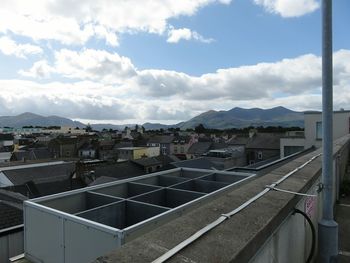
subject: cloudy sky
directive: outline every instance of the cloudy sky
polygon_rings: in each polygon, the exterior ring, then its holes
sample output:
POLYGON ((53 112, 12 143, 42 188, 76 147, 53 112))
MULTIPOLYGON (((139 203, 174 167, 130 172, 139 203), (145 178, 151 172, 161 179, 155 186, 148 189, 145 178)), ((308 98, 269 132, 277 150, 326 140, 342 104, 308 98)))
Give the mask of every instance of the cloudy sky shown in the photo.
MULTIPOLYGON (((0 19, 0 115, 13 115, 28 111, 44 115, 57 115, 92 123, 143 123, 147 121, 166 123, 174 123, 185 120, 210 109, 225 110, 238 106, 248 108, 257 107, 268 108, 281 105, 296 110, 321 109, 321 25, 320 0, 97 0, 76 1, 72 0, 1 0, 0 19)), ((350 109, 350 0, 338 0, 333 2, 334 58, 334 108, 350 109)))

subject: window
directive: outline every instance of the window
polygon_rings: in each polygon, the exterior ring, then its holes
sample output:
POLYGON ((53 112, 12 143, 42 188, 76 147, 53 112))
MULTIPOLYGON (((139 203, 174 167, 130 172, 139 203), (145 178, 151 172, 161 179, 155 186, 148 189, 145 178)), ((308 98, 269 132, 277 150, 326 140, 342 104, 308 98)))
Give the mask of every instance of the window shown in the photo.
POLYGON ((258 154, 258 159, 261 160, 263 159, 263 155, 261 151, 259 151, 258 154))
POLYGON ((181 146, 180 150, 182 154, 183 152, 184 154, 184 147, 181 146))
POLYGON ((176 155, 177 151, 177 147, 174 147, 174 152, 176 155))
POLYGON ((316 122, 316 139, 321 140, 322 138, 322 122, 316 122))

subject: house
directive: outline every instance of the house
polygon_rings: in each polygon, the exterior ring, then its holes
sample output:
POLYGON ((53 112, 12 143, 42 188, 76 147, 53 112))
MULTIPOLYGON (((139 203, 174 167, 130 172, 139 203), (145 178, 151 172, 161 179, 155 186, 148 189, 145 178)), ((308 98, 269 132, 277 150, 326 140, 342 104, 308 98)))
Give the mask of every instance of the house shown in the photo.
POLYGON ((199 141, 197 142, 192 144, 189 148, 187 152, 186 157, 188 159, 193 159, 199 157, 203 155, 209 151, 213 143, 214 142, 208 141, 199 141))
POLYGON ((78 157, 81 159, 95 159, 97 156, 97 150, 95 145, 89 142, 85 142, 78 150, 78 157))
POLYGON ((147 146, 152 147, 157 147, 160 149, 160 153, 164 155, 168 155, 171 154, 171 145, 174 139, 174 136, 172 135, 157 135, 159 136, 154 136, 149 139, 147 143, 147 146))
POLYGON ((22 185, 28 182, 32 181, 35 183, 39 183, 52 182, 62 180, 69 178, 71 174, 75 169, 75 162, 61 162, 55 162, 37 163, 21 165, 2 167, 0 173, 0 187, 6 187, 11 186, 22 185))
POLYGON ((69 127, 63 126, 56 129, 49 129, 45 130, 46 133, 55 134, 64 134, 79 135, 83 135, 88 133, 85 129, 81 129, 78 127, 69 127))
POLYGON ((145 157, 154 157, 159 155, 159 147, 124 147, 122 148, 118 148, 118 159, 123 160, 134 160, 145 157))
POLYGON ((11 151, 13 149, 14 143, 14 138, 12 134, 0 134, 0 148, 6 150, 11 151))
POLYGON ((226 148, 215 149, 211 150, 206 154, 205 158, 215 164, 220 169, 226 169, 234 167, 241 167, 246 165, 247 164, 245 152, 245 147, 243 146, 230 146, 226 148))
POLYGON ((176 166, 174 167, 188 168, 207 169, 214 170, 218 170, 222 168, 218 166, 213 162, 209 160, 204 157, 199 157, 201 158, 197 158, 189 160, 184 160, 177 162, 173 162, 172 165, 176 166))
POLYGON ((117 152, 115 148, 115 141, 113 140, 103 140, 98 142, 98 158, 101 160, 116 160, 117 158, 117 152))
POLYGON ((143 168, 145 173, 149 173, 159 171, 162 167, 162 162, 155 157, 150 157, 148 158, 142 158, 135 160, 131 161, 134 163, 138 165, 143 168))
POLYGON ((82 140, 77 137, 58 137, 50 141, 48 146, 49 150, 53 155, 54 158, 73 158, 78 156, 78 150, 82 144, 88 140, 82 140))
MULTIPOLYGON (((138 165, 133 162, 128 160, 129 161, 124 161, 111 164, 103 164, 99 166, 97 166, 93 169, 96 180, 101 177, 105 177, 114 178, 115 180, 119 180, 128 178, 138 176, 145 174, 144 168, 138 165)), ((107 180, 111 180, 113 179, 109 179, 107 180)))
POLYGON ((259 133, 255 130, 249 132, 249 138, 245 147, 247 159, 248 164, 252 164, 280 156, 280 138, 284 135, 277 133, 259 133))
POLYGON ((233 146, 243 146, 245 147, 249 139, 249 135, 247 134, 234 134, 230 139, 226 141, 227 144, 233 146))
POLYGON ((11 156, 11 161, 17 161, 36 160, 46 160, 51 159, 53 158, 53 154, 45 147, 42 147, 38 148, 30 148, 26 150, 22 150, 14 151, 11 156))
MULTIPOLYGON (((299 133, 286 134, 285 136, 281 138, 280 147, 281 157, 284 157, 296 152, 309 148, 313 146, 317 148, 322 146, 322 112, 314 111, 309 111, 304 113, 304 133, 299 132, 299 133)), ((350 110, 342 110, 338 111, 333 111, 333 140, 337 139, 350 133, 350 110)))
POLYGON ((11 157, 12 153, 10 152, 0 152, 0 163, 10 162, 11 157))
POLYGON ((198 138, 194 136, 178 136, 173 139, 170 150, 170 153, 173 154, 179 158, 183 160, 187 159, 186 156, 187 153, 189 149, 194 143, 198 142, 198 138))

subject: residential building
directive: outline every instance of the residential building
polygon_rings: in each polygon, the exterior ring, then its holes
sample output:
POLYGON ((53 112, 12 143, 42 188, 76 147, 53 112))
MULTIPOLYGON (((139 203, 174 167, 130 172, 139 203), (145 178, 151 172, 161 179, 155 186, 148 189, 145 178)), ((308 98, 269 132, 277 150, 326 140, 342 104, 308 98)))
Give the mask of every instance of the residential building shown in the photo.
POLYGON ((118 148, 118 159, 121 160, 134 160, 139 159, 145 157, 154 157, 159 155, 160 154, 159 149, 159 147, 125 147, 121 148, 118 148))
POLYGON ((93 159, 97 158, 97 148, 93 143, 87 142, 80 147, 78 151, 78 157, 81 159, 93 159))
POLYGON ((50 141, 48 146, 49 150, 53 155, 54 158, 73 158, 78 156, 78 149, 89 139, 83 139, 76 137, 58 137, 50 141))
MULTIPOLYGON (((304 113, 304 134, 301 133, 287 134, 281 139, 280 147, 281 157, 284 157, 304 149, 307 149, 313 146, 317 148, 322 147, 322 112, 313 111, 309 111, 304 113)), ((347 134, 349 134, 350 130, 350 110, 342 110, 338 111, 333 111, 333 140, 337 139, 347 134)))
POLYGON ((116 160, 117 158, 117 152, 115 148, 115 144, 116 145, 114 140, 100 140, 98 146, 98 158, 101 160, 116 160))
POLYGON ((188 159, 192 159, 197 158, 203 155, 209 151, 213 143, 214 142, 209 141, 201 142, 203 141, 199 141, 197 142, 192 144, 189 148, 187 152, 186 157, 188 159))
POLYGON ((142 158, 135 160, 133 160, 133 162, 143 168, 145 174, 146 173, 150 173, 158 171, 162 168, 162 161, 157 159, 156 157, 150 157, 146 158, 142 158))
POLYGON ((85 129, 81 129, 77 127, 67 127, 63 126, 58 129, 45 129, 44 131, 45 133, 54 134, 66 134, 77 135, 81 135, 88 134, 85 129))
POLYGON ((26 184, 27 182, 42 183, 51 182, 63 180, 69 178, 75 169, 75 162, 69 162, 57 161, 59 162, 54 162, 36 163, 2 167, 0 173, 0 188, 8 187, 26 184))
POLYGON ((31 148, 22 150, 14 151, 11 156, 11 161, 18 161, 37 160, 47 160, 53 158, 53 154, 49 151, 49 149, 45 147, 42 147, 38 148, 31 148))
POLYGON ((149 139, 147 143, 147 146, 152 147, 158 147, 160 151, 161 154, 166 155, 172 154, 171 151, 171 145, 174 139, 174 136, 172 135, 157 135, 159 136, 154 136, 149 139))
POLYGON ((198 142, 198 138, 195 136, 178 136, 173 139, 170 149, 170 153, 173 154, 179 158, 183 160, 187 160, 186 156, 189 149, 194 143, 198 142))
POLYGON ((245 147, 246 155, 248 164, 252 164, 263 161, 273 158, 279 158, 280 154, 280 138, 284 135, 277 133, 259 133, 255 130, 249 132, 249 138, 245 147))
POLYGON ((11 157, 12 153, 10 152, 0 152, 0 163, 10 162, 11 157))
POLYGON ((6 149, 10 149, 13 148, 14 142, 14 138, 12 134, 0 134, 0 148, 6 149))

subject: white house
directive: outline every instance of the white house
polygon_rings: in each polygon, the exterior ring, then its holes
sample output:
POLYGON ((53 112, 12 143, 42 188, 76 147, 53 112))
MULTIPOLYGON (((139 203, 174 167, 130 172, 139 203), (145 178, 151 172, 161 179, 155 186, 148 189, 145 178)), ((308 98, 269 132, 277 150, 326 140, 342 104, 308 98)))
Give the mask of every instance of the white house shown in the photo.
MULTIPOLYGON (((281 157, 284 157, 301 150, 309 148, 313 146, 318 148, 322 146, 322 112, 310 111, 304 113, 304 134, 296 132, 292 133, 288 133, 285 137, 281 138, 280 143, 280 147, 281 157)), ((339 111, 333 111, 333 140, 337 139, 345 135, 350 133, 350 110, 341 110, 339 111)))

